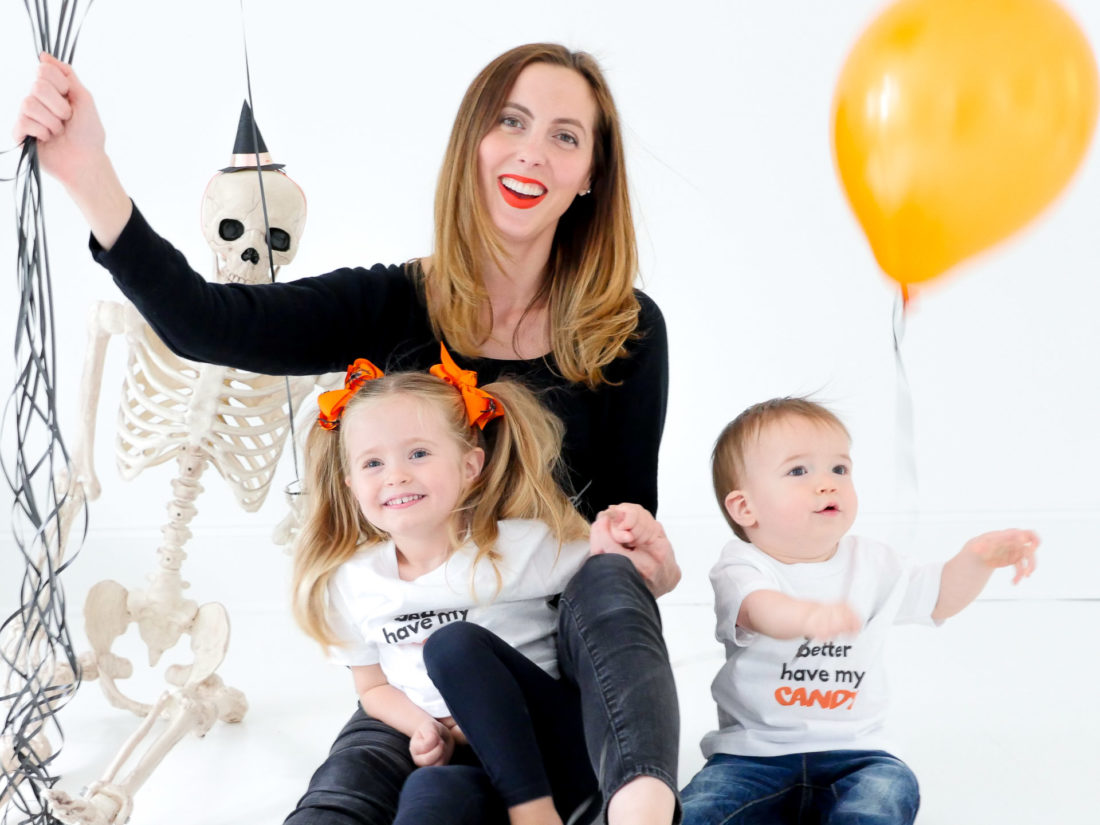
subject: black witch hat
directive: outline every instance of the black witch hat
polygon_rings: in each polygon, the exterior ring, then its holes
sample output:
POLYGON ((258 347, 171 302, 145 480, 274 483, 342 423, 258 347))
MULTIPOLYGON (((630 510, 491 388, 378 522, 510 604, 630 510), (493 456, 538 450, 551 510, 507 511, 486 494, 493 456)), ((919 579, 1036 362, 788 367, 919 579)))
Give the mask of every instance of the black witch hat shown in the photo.
POLYGON ((257 164, 260 170, 265 171, 281 170, 286 165, 273 163, 263 138, 254 122, 252 111, 247 100, 243 101, 231 162, 232 166, 221 168, 220 172, 233 172, 257 169, 257 164))

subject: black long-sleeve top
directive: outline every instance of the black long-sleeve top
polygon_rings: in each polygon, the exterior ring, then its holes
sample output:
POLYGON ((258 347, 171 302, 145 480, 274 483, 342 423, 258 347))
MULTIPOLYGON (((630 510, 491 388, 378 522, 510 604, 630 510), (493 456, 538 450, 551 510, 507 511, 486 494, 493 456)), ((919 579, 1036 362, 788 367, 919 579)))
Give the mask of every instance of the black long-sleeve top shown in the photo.
MULTIPOLYGON (((366 357, 386 371, 426 370, 439 361, 439 341, 432 332, 423 295, 409 265, 342 268, 324 275, 282 283, 251 285, 211 283, 194 271, 179 251, 154 232, 136 208, 113 248, 104 251, 92 237, 90 245, 95 259, 110 271, 116 283, 172 351, 184 358, 268 374, 308 375, 344 370, 355 358, 366 357)), ((658 450, 664 424, 668 386, 667 336, 663 317, 657 305, 642 292, 636 292, 641 307, 636 338, 627 343, 627 353, 604 369, 609 382, 594 390, 559 376, 552 354, 531 360, 500 360, 454 355, 460 366, 477 371, 480 384, 506 377, 523 380, 566 426, 562 455, 579 511, 590 519, 612 503, 635 502, 656 513, 658 450)))

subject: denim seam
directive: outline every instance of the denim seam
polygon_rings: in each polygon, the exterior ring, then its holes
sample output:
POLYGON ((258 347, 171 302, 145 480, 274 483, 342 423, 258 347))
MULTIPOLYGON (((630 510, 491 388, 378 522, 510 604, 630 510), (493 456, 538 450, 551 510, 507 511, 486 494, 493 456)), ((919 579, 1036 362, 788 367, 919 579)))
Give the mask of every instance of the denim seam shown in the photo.
POLYGON ((812 810, 813 794, 813 787, 810 783, 808 757, 804 752, 801 756, 802 773, 801 792, 800 796, 798 818, 800 823, 804 820, 809 810, 812 810))
MULTIPOLYGON (((587 636, 587 627, 583 617, 570 600, 563 595, 562 604, 578 627, 578 634, 592 663, 599 690, 601 702, 606 710, 611 729, 611 733, 618 753, 620 764, 624 763, 623 755, 624 751, 620 733, 621 721, 618 707, 608 697, 611 692, 605 683, 604 664, 596 649, 589 646, 587 636)), ((601 754, 601 763, 598 767, 601 775, 597 777, 602 787, 604 763, 603 754, 601 754)))
POLYGON ((663 782, 671 788, 677 797, 677 803, 679 806, 679 791, 677 790, 675 780, 669 775, 658 767, 647 765, 642 766, 637 766, 624 776, 623 780, 619 787, 624 786, 633 779, 644 776, 655 778, 663 782))
MULTIPOLYGON (((611 735, 615 742, 620 766, 625 764, 624 754, 630 752, 624 748, 620 732, 621 724, 621 715, 618 707, 609 704, 608 693, 614 693, 605 689, 602 661, 595 649, 589 646, 584 629, 586 625, 581 614, 576 610, 572 602, 563 595, 560 604, 562 609, 568 612, 581 632, 578 634, 593 664, 596 678, 600 688, 600 696, 612 728, 611 735)), ((676 780, 665 771, 653 765, 633 765, 628 771, 624 771, 617 786, 613 788, 606 787, 604 781, 604 771, 605 753, 601 753, 597 779, 604 799, 601 821, 606 822, 608 804, 613 794, 633 779, 643 776, 649 776, 664 782, 673 792, 676 798, 676 812, 673 820, 678 823, 682 815, 681 805, 676 780)))
MULTIPOLYGON (((635 763, 632 752, 626 745, 621 731, 623 727, 621 710, 614 698, 615 691, 608 689, 603 658, 598 655, 598 650, 589 645, 586 621, 581 611, 577 610, 572 600, 563 592, 559 604, 559 609, 571 617, 577 628, 579 637, 592 663, 599 690, 601 702, 606 710, 611 729, 609 739, 613 739, 619 759, 619 765, 624 769, 615 788, 606 787, 604 772, 608 742, 605 742, 601 754, 597 778, 604 800, 601 820, 606 822, 608 804, 613 794, 635 778, 643 776, 653 777, 665 783, 673 792, 675 799, 674 823, 679 823, 682 817, 682 808, 676 779, 659 766, 635 763), (627 768, 628 756, 630 764, 627 768)), ((658 610, 657 615, 657 627, 661 631, 662 625, 658 610)))
POLYGON ((734 811, 727 817, 721 821, 720 825, 724 825, 734 820, 734 818, 753 807, 771 801, 788 793, 798 787, 804 787, 803 783, 798 783, 766 796, 755 799, 734 811))

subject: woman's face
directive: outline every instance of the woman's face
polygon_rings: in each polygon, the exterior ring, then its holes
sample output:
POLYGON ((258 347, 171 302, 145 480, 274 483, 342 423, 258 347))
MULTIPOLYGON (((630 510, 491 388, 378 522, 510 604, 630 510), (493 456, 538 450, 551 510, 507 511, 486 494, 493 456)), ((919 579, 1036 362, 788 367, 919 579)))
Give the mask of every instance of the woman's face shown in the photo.
POLYGON ((507 247, 529 246, 543 241, 548 249, 559 219, 577 196, 588 189, 591 175, 597 106, 588 82, 575 70, 546 63, 532 63, 520 72, 494 125, 481 141, 478 153, 478 175, 484 206, 507 247))

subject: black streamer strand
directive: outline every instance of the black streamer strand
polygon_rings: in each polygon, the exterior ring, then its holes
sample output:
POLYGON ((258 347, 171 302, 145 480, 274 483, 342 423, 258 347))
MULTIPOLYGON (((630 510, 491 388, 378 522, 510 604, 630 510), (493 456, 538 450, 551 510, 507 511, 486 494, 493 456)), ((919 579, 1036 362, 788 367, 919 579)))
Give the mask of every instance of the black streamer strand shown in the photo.
MULTIPOLYGON (((288 488, 287 492, 297 494, 301 486, 300 471, 297 450, 297 438, 294 419, 294 407, 289 375, 284 377, 290 435, 290 449, 293 461, 295 480, 288 488)), ((258 131, 256 111, 253 100, 245 21, 244 0, 240 0, 243 52, 245 64, 247 97, 251 114, 252 146, 258 148, 260 144, 258 131)), ((271 235, 261 160, 258 151, 255 156, 257 177, 265 228, 265 241, 267 248, 270 281, 274 282, 276 278, 273 256, 271 235)))
MULTIPOLYGON (((57 715, 79 685, 79 670, 66 619, 66 601, 60 578, 77 552, 66 549, 72 526, 80 522, 81 544, 88 525, 83 495, 70 495, 69 460, 58 425, 55 389, 56 344, 54 335, 53 300, 36 141, 25 139, 14 180, 17 235, 15 361, 18 376, 0 419, 0 468, 13 496, 11 526, 15 544, 24 559, 24 573, 19 582, 18 608, 0 623, 0 709, 5 719, 0 743, 0 825, 48 825, 57 821, 48 812, 42 793, 58 782, 50 771, 65 739, 57 715)), ((34 37, 35 59, 43 50, 70 64, 90 1, 83 4, 63 0, 53 17, 47 0, 24 0, 34 37)))

